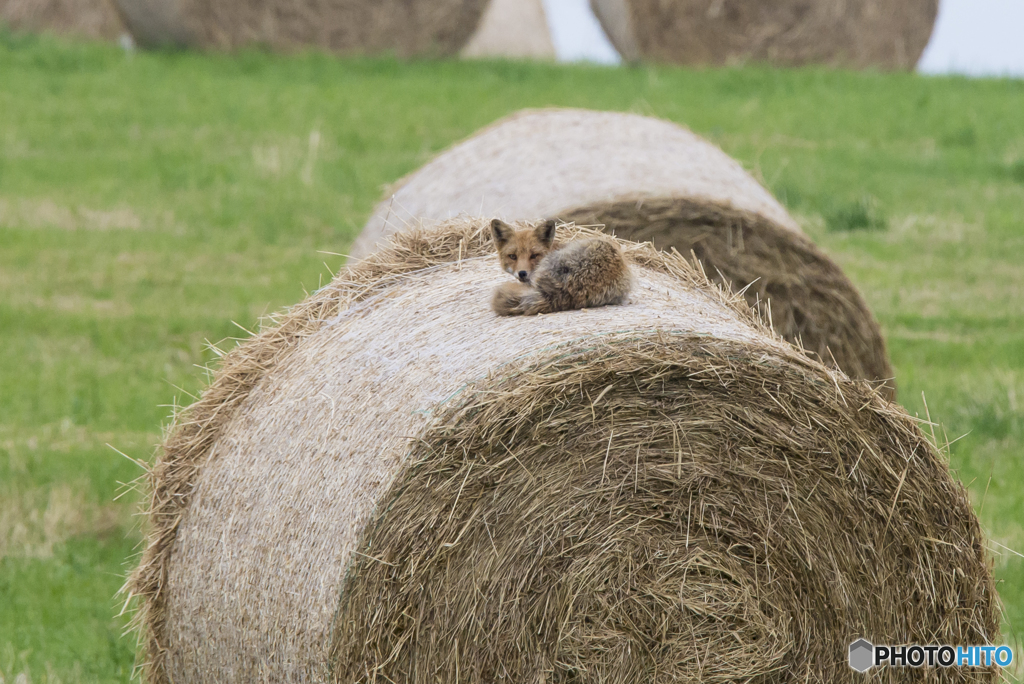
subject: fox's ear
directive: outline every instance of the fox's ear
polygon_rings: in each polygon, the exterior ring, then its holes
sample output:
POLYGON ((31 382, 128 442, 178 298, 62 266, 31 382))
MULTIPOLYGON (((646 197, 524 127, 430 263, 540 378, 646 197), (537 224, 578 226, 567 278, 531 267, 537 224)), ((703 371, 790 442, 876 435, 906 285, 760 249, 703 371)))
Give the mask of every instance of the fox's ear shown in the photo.
POLYGON ((491 230, 494 241, 498 249, 501 249, 506 243, 512 239, 514 232, 510 226, 499 219, 496 218, 491 221, 491 230))
POLYGON ((548 219, 536 227, 534 231, 538 240, 547 247, 551 247, 554 240, 556 229, 556 220, 552 219, 548 219))

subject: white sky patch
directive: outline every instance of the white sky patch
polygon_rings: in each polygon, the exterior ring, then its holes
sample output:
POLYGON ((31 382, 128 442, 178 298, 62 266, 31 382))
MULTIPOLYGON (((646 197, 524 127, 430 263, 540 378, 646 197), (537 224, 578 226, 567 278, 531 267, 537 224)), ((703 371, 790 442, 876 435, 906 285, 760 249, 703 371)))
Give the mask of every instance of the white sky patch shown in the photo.
POLYGON ((591 8, 588 0, 543 0, 544 7, 553 42, 558 60, 562 62, 587 61, 604 64, 618 64, 622 60, 609 40, 591 8))
POLYGON ((931 40, 918 65, 919 72, 933 74, 955 73, 977 76, 1024 76, 1024 0, 941 0, 937 22, 931 40))

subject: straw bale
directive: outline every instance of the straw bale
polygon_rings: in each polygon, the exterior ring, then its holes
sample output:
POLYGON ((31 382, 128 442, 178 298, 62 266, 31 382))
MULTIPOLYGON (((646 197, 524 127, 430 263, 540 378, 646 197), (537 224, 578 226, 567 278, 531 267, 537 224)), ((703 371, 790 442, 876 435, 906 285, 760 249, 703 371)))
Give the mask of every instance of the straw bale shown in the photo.
POLYGON ((0 0, 0 24, 6 24, 15 30, 37 32, 47 31, 64 35, 72 35, 90 38, 116 39, 124 30, 119 18, 109 0, 0 0))
POLYGON ((696 65, 724 65, 760 60, 781 66, 817 63, 860 68, 913 69, 930 39, 938 10, 938 0, 727 0, 591 0, 592 6, 614 46, 627 58, 696 65))
POLYGON ((556 54, 542 0, 490 0, 476 31, 462 50, 461 56, 469 58, 500 57, 555 60, 556 54))
POLYGON ((529 110, 506 118, 447 150, 397 184, 378 205, 351 249, 352 258, 366 256, 383 237, 421 219, 443 219, 462 213, 526 219, 555 217, 583 225, 604 225, 621 238, 654 242, 656 247, 697 255, 709 275, 738 291, 742 289, 749 303, 763 307, 778 333, 829 363, 835 363, 853 377, 885 382, 886 391, 895 394, 895 383, 880 328, 855 286, 823 251, 816 247, 772 195, 721 150, 674 123, 630 114, 576 110, 529 110))
MULTIPOLYGON (((179 416, 151 473, 148 544, 129 588, 142 599, 150 682, 354 681, 508 682, 849 681, 843 653, 854 637, 872 636, 898 643, 988 643, 997 636, 996 600, 982 537, 965 492, 907 414, 865 384, 814 362, 772 334, 740 299, 718 290, 681 257, 621 241, 637 283, 626 305, 529 317, 499 318, 488 310, 489 291, 507 277, 496 265, 486 220, 464 220, 403 233, 228 354, 201 399, 179 416)), ((995 681, 991 670, 935 672, 936 681, 995 681)), ((594 231, 563 226, 561 239, 594 236, 594 231)), ((892 680, 917 674, 909 667, 892 680)))
POLYGON ((338 53, 370 53, 393 52, 401 56, 426 54, 439 55, 457 54, 475 32, 488 0, 117 0, 126 24, 139 43, 145 45, 176 45, 220 49, 231 49, 254 44, 281 50, 315 47, 338 53))
POLYGON ((352 258, 366 257, 383 238, 421 219, 447 219, 462 213, 524 219, 552 216, 580 206, 622 198, 695 197, 758 213, 797 233, 801 229, 780 204, 737 163, 716 147, 675 123, 631 114, 570 109, 524 110, 501 120, 448 149, 398 183, 378 206, 351 248, 352 258))

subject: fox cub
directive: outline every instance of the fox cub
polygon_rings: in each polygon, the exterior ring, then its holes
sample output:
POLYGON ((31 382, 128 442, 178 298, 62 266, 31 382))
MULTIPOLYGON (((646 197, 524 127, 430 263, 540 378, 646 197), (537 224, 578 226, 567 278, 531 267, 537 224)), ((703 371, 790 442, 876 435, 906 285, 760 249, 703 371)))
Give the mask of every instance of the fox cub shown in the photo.
POLYGON ((500 316, 529 315, 623 303, 631 286, 631 275, 617 244, 610 240, 595 238, 578 240, 562 245, 555 242, 556 222, 549 220, 529 228, 516 229, 497 219, 493 219, 491 228, 501 267, 520 281, 504 284, 495 289, 491 308, 500 316))

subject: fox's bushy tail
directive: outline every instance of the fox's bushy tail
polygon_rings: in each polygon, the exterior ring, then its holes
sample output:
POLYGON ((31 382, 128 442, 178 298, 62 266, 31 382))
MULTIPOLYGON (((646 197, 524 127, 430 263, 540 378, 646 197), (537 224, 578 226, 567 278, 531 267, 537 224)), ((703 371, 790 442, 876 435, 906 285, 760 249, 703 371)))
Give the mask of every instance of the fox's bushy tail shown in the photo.
POLYGON ((550 304, 539 291, 532 287, 523 283, 506 283, 496 287, 492 300, 492 308, 499 316, 533 315, 553 312, 550 304))

